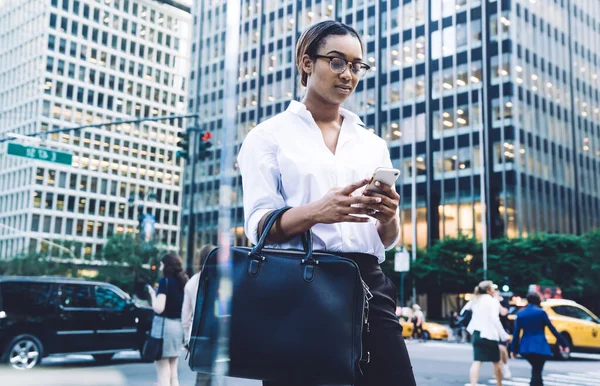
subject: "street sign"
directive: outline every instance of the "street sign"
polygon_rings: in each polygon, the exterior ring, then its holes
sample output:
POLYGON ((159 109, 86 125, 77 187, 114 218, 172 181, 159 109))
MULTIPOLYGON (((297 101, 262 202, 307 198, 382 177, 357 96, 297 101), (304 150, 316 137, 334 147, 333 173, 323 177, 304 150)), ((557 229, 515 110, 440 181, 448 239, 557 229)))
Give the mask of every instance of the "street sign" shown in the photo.
POLYGON ((73 155, 69 153, 39 147, 27 146, 11 142, 9 142, 8 145, 7 154, 27 158, 50 162, 61 164, 70 165, 72 164, 73 155))
POLYGON ((394 270, 397 272, 406 272, 410 271, 410 257, 408 252, 402 245, 396 248, 394 263, 394 270))

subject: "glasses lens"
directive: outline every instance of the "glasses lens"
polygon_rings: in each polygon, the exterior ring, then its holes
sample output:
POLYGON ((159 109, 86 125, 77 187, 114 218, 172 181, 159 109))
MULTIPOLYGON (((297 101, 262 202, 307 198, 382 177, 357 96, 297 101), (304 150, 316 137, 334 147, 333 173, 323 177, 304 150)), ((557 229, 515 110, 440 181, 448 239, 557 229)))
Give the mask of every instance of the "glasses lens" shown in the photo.
POLYGON ((342 73, 346 69, 347 63, 344 59, 338 58, 332 58, 330 64, 331 70, 334 72, 338 73, 342 73))
POLYGON ((352 66, 352 70, 353 74, 357 76, 357 77, 361 77, 366 73, 366 69, 360 64, 353 64, 352 66))

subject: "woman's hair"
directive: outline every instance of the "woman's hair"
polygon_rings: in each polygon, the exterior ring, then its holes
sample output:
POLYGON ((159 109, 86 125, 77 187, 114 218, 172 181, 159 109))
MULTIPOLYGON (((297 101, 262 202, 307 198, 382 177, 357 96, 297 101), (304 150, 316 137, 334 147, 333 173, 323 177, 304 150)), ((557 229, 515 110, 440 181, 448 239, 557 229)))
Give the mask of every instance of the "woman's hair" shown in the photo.
POLYGON ((534 305, 539 306, 541 305, 541 299, 539 294, 535 292, 529 292, 526 297, 527 302, 534 305))
POLYGON ((187 275, 183 270, 183 262, 181 258, 177 254, 173 253, 167 253, 160 259, 164 266, 162 271, 164 277, 172 277, 177 279, 179 283, 182 290, 189 279, 187 275))
POLYGON ((201 271, 205 261, 209 253, 215 248, 217 248, 213 245, 211 244, 207 244, 202 246, 199 250, 197 255, 198 271, 201 271))
POLYGON ((318 49, 324 44, 326 39, 330 36, 341 36, 350 35, 356 37, 361 44, 361 48, 364 52, 364 46, 361 38, 356 30, 345 24, 337 21, 327 20, 315 24, 307 28, 302 34, 297 42, 296 51, 296 64, 301 76, 301 85, 306 86, 307 84, 308 74, 303 70, 302 59, 304 55, 308 55, 314 62, 318 49))
POLYGON ((474 292, 474 296, 478 296, 489 293, 490 290, 494 288, 494 283, 490 280, 484 280, 486 281, 481 281, 478 286, 475 287, 474 292))

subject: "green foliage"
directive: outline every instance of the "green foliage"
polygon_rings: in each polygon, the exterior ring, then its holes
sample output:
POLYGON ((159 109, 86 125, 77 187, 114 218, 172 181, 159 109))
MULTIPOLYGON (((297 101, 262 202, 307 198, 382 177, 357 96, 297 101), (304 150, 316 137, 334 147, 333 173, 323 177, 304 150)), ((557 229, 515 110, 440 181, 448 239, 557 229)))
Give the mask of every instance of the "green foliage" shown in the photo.
POLYGON ((127 292, 134 293, 139 296, 143 296, 143 284, 154 283, 158 277, 158 266, 161 255, 161 251, 155 247, 147 248, 147 246, 137 238, 130 235, 124 236, 112 236, 102 250, 102 258, 108 262, 117 264, 102 269, 96 279, 114 284, 118 286, 127 292), (155 271, 148 268, 154 265, 156 267, 155 271))
MULTIPOLYGON (((156 282, 158 278, 158 264, 163 252, 155 247, 148 248, 146 244, 132 236, 118 236, 110 237, 100 256, 96 256, 95 260, 87 259, 81 259, 77 256, 70 256, 64 250, 52 245, 46 253, 32 253, 5 260, 0 260, 0 275, 39 276, 72 276, 76 277, 82 274, 81 269, 96 270, 99 274, 92 279, 114 284, 131 294, 135 294, 139 297, 146 297, 144 285, 156 282), (60 260, 56 258, 62 252, 60 260), (154 265, 156 270, 150 269, 154 265), (77 257, 77 261, 72 259, 77 257)), ((72 245, 75 251, 81 250, 81 245, 67 241, 56 241, 52 241, 70 250, 72 245)))
POLYGON ((457 239, 448 239, 439 242, 432 246, 422 258, 416 260, 413 266, 413 273, 417 279, 417 288, 421 291, 433 288, 439 289, 442 292, 453 293, 468 292, 472 290, 474 283, 479 281, 480 273, 482 266, 482 250, 480 244, 473 239, 467 238, 459 238, 457 239))
MULTIPOLYGON (((527 238, 505 239, 493 239, 488 244, 488 278, 500 285, 509 284, 512 292, 519 295, 525 295, 530 284, 537 284, 560 287, 565 298, 577 300, 592 308, 599 309, 598 299, 600 295, 600 231, 594 231, 582 236, 554 234, 541 234, 527 238)), ((482 244, 473 239, 461 238, 443 240, 430 247, 427 252, 420 257, 411 268, 411 273, 416 279, 418 292, 434 292, 451 293, 470 292, 477 283, 483 279, 482 244)))
POLYGON ((23 276, 71 276, 71 270, 70 266, 51 261, 45 255, 33 253, 4 260, 0 260, 0 275, 23 276))

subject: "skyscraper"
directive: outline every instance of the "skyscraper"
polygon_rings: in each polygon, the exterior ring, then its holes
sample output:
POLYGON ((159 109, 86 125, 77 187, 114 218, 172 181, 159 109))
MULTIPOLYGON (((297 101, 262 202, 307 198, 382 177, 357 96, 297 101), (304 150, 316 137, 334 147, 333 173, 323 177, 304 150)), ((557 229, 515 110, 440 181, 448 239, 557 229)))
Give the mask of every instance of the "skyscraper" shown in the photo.
MULTIPOLYGON (((365 60, 373 67, 345 106, 360 115, 369 129, 388 140, 393 164, 403 172, 396 186, 401 194, 401 243, 423 247, 439 238, 464 236, 482 239, 485 228, 489 237, 529 235, 538 232, 580 233, 600 226, 600 201, 599 64, 600 3, 587 0, 393 0, 242 1, 236 150, 247 132, 267 118, 284 110, 291 99, 301 99, 303 93, 294 64, 295 45, 301 31, 310 24, 330 18, 352 25, 365 38, 365 60)), ((194 21, 189 109, 201 115, 203 128, 212 131, 219 142, 222 131, 225 43, 225 1, 199 1, 193 9, 194 21)), ((216 242, 218 151, 213 158, 197 165, 195 208, 202 241, 216 242)), ((237 242, 245 244, 240 179, 233 197, 237 242)), ((189 193, 190 175, 185 175, 184 190, 189 193)), ((190 211, 185 208, 184 222, 190 211)))
MULTIPOLYGON (((189 69, 189 33, 191 18, 188 7, 176 1, 134 0, 21 0, 3 2, 0 6, 0 139, 10 132, 21 134, 138 118, 182 114, 186 112, 187 80, 189 69)), ((181 193, 181 162, 175 158, 177 134, 184 126, 182 119, 107 126, 47 135, 47 146, 73 153, 73 165, 60 165, 6 155, 6 144, 0 144, 0 257, 10 257, 22 252, 45 250, 50 246, 41 240, 76 242, 75 254, 93 255, 99 252, 110 235, 138 232, 138 211, 154 215, 156 222, 155 242, 178 249, 181 193)))

